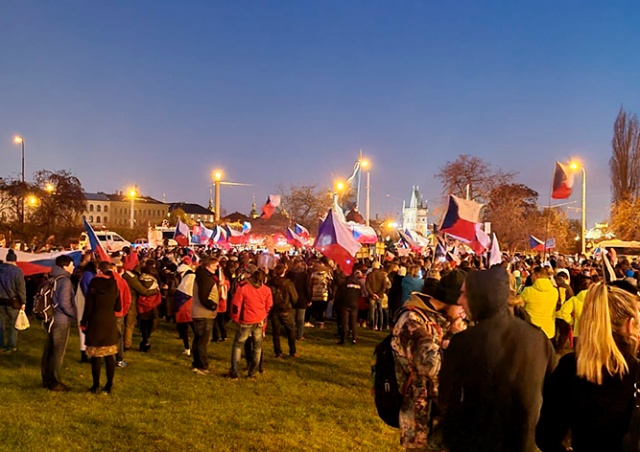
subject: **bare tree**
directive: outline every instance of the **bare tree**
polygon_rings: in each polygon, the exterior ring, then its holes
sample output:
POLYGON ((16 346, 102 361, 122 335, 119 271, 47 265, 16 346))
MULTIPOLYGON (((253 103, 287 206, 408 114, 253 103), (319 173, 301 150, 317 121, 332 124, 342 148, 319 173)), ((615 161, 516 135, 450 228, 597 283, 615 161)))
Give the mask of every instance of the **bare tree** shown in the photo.
POLYGON ((460 197, 465 198, 467 193, 467 186, 469 190, 469 199, 482 202, 489 201, 491 191, 498 186, 510 183, 517 173, 504 172, 500 169, 494 170, 489 163, 475 156, 465 154, 459 156, 455 161, 446 163, 435 176, 443 183, 443 195, 453 194, 460 197))
POLYGON ((502 245, 509 250, 524 249, 528 242, 528 228, 531 222, 535 220, 538 213, 537 208, 538 192, 522 184, 502 184, 491 191, 490 198, 485 210, 484 216, 485 220, 491 222, 492 228, 499 238, 502 245))
POLYGON ((609 162, 612 185, 613 204, 623 200, 632 200, 637 197, 640 187, 640 124, 636 115, 630 115, 621 107, 614 124, 614 132, 612 140, 612 155, 609 162))
POLYGON ((278 187, 281 197, 281 209, 292 221, 297 222, 307 227, 311 227, 315 226, 321 217, 325 215, 332 202, 327 190, 320 189, 313 185, 296 185, 292 184, 287 188, 280 186, 278 187))

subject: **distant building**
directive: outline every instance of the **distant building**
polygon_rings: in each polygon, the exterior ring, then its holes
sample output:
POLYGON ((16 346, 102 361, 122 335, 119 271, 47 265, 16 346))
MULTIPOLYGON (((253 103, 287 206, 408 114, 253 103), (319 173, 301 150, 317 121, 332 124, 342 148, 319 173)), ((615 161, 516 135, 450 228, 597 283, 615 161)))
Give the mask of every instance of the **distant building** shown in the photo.
POLYGON ((188 218, 194 221, 201 221, 205 223, 212 223, 215 221, 215 217, 214 212, 198 204, 182 202, 177 202, 168 204, 168 212, 170 213, 177 209, 182 209, 185 213, 188 218))
MULTIPOLYGON (((94 193, 89 193, 85 192, 85 210, 83 214, 91 225, 95 227, 110 227, 129 226, 131 217, 131 201, 123 192, 119 192, 112 194, 107 194, 102 192, 94 193)), ((148 196, 137 196, 134 200, 133 206, 134 214, 134 221, 136 224, 151 225, 159 224, 168 217, 168 205, 148 196)))
POLYGON ((423 235, 426 235, 428 230, 428 206, 425 200, 424 202, 420 194, 418 185, 411 188, 413 189, 409 206, 405 206, 407 202, 403 201, 403 220, 402 229, 408 229, 413 230, 423 235))

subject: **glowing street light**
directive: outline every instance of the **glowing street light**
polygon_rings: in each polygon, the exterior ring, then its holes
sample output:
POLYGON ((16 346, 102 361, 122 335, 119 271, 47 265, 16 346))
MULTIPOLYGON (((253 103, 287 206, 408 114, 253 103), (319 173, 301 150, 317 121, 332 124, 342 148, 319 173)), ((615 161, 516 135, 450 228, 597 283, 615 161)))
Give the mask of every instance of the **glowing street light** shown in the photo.
POLYGON ((213 170, 214 190, 214 217, 217 224, 220 219, 220 191, 221 181, 224 173, 220 170, 213 170))
POLYGON ((345 183, 341 181, 337 181, 335 184, 336 191, 338 192, 342 192, 345 188, 345 183))
POLYGON ((370 226, 370 170, 369 172, 370 162, 367 160, 361 160, 360 163, 362 168, 366 168, 366 197, 365 206, 366 226, 370 226))
POLYGON ((581 253, 585 255, 586 249, 586 171, 583 165, 578 161, 571 161, 569 167, 574 171, 582 170, 582 192, 581 225, 581 253))
POLYGON ((135 199, 138 194, 137 188, 138 187, 134 186, 127 189, 128 196, 130 200, 130 228, 133 229, 134 227, 135 220, 134 215, 134 203, 135 199))
POLYGON ((52 194, 55 190, 55 186, 51 183, 49 182, 45 184, 45 191, 46 191, 50 194, 52 194))
POLYGON ((22 136, 16 135, 13 140, 15 144, 19 144, 21 145, 22 153, 22 181, 24 184, 25 178, 25 146, 24 139, 22 136))
POLYGON ((28 205, 31 207, 36 207, 38 203, 38 199, 36 196, 32 195, 27 198, 28 205))

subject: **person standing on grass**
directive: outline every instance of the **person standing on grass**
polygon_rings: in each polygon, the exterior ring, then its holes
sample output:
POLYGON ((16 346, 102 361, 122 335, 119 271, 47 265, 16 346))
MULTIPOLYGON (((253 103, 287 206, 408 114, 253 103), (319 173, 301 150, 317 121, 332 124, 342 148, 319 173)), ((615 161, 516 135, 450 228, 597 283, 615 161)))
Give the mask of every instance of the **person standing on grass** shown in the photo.
POLYGON ((70 277, 74 269, 74 262, 68 255, 57 256, 50 275, 54 280, 55 288, 52 300, 54 308, 53 322, 47 330, 47 337, 41 362, 41 370, 43 386, 48 389, 58 392, 66 392, 70 389, 61 381, 61 372, 71 327, 77 320, 77 313, 74 301, 74 292, 70 277))
POLYGON ((372 269, 366 277, 366 286, 369 297, 369 324, 371 329, 375 331, 382 330, 383 322, 382 304, 382 299, 388 288, 388 280, 386 274, 381 268, 381 263, 375 260, 372 264, 372 269))
POLYGON ((264 283, 266 275, 253 264, 248 264, 245 269, 248 278, 238 286, 232 301, 231 312, 231 318, 238 326, 232 349, 231 368, 228 377, 236 380, 239 375, 239 365, 243 346, 249 337, 253 337, 253 355, 249 365, 249 377, 254 378, 262 356, 262 348, 263 330, 266 325, 266 320, 273 303, 272 292, 264 283))
POLYGON ((277 264, 273 270, 273 274, 268 284, 272 292, 273 304, 269 316, 271 321, 275 358, 282 358, 282 349, 280 341, 281 329, 284 328, 288 340, 289 352, 290 356, 297 357, 295 324, 291 314, 292 306, 296 304, 298 296, 295 286, 289 279, 285 278, 286 267, 282 264, 277 264))
POLYGON ((157 286, 147 287, 140 281, 141 270, 140 266, 137 266, 132 270, 125 271, 122 278, 127 282, 131 297, 131 304, 125 320, 124 349, 126 351, 132 347, 133 337, 133 331, 135 327, 136 320, 138 309, 138 299, 141 297, 151 297, 159 295, 159 289, 157 286))
MULTIPOLYGON (((85 302, 89 284, 95 276, 97 272, 97 267, 95 262, 91 253, 88 253, 89 259, 84 264, 76 292, 74 300, 76 307, 76 311, 80 314, 84 312, 85 302)), ((86 354, 85 335, 79 323, 78 323, 81 357, 81 363, 87 363, 89 360, 86 354)))
POLYGON ((123 368, 127 366, 127 364, 124 360, 124 339, 125 319, 131 305, 131 295, 128 284, 121 275, 123 268, 122 266, 118 267, 114 264, 111 264, 111 270, 118 287, 121 304, 121 309, 116 314, 116 318, 118 333, 118 352, 116 356, 116 363, 117 367, 123 368))
POLYGON ((339 322, 342 326, 340 332, 340 340, 337 344, 345 344, 345 337, 350 337, 353 345, 357 344, 357 330, 358 302, 362 289, 361 281, 362 275, 361 270, 355 270, 353 274, 348 277, 336 296, 336 300, 340 300, 341 305, 339 322))
MULTIPOLYGON (((330 290, 333 279, 332 273, 329 267, 318 261, 314 267, 313 271, 310 278, 311 298, 311 315, 319 328, 324 328, 325 315, 330 295, 330 290)), ((308 323, 305 327, 312 327, 315 325, 308 323)))
POLYGON ((180 280, 179 284, 175 293, 174 305, 175 313, 175 318, 177 330, 180 337, 183 342, 184 350, 182 354, 187 356, 191 356, 191 349, 189 335, 189 329, 194 330, 194 326, 191 312, 194 282, 195 282, 195 274, 191 266, 192 261, 190 257, 186 256, 182 260, 180 265, 177 270, 180 280))
POLYGON ((304 340, 304 329, 305 311, 310 300, 309 276, 306 270, 304 262, 301 258, 296 258, 293 263, 292 268, 286 275, 294 284, 298 297, 297 301, 293 304, 293 308, 296 330, 296 340, 304 340))
POLYGON ((194 338, 192 347, 193 365, 193 371, 198 374, 205 375, 210 373, 207 355, 207 348, 212 338, 213 326, 216 317, 219 300, 219 291, 218 287, 219 281, 216 275, 218 269, 219 263, 217 258, 209 256, 203 256, 200 261, 200 265, 195 272, 195 282, 194 282, 191 314, 194 324, 194 338))
POLYGON ((13 352, 17 351, 17 344, 18 332, 14 326, 20 310, 24 310, 26 306, 26 286, 23 271, 16 265, 17 256, 11 248, 7 253, 5 263, 0 262, 0 348, 2 351, 13 352))
POLYGON ((101 365, 103 358, 106 366, 107 383, 103 389, 104 393, 111 393, 115 373, 118 336, 117 323, 115 314, 122 309, 117 282, 114 278, 110 262, 101 262, 98 266, 98 273, 89 285, 84 311, 81 324, 85 329, 86 351, 91 360, 93 385, 89 390, 95 394, 100 393, 100 381, 101 365))

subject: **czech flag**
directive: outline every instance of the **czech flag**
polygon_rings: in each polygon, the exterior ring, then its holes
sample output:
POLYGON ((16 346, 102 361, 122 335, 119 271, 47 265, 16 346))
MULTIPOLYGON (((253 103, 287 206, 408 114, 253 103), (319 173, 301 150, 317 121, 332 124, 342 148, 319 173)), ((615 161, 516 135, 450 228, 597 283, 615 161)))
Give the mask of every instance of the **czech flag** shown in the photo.
POLYGON ((543 241, 539 239, 532 235, 530 235, 529 238, 530 247, 532 251, 544 252, 545 245, 543 241))
POLYGON ((491 239, 485 231, 481 229, 481 223, 476 223, 476 235, 475 239, 471 242, 469 246, 473 250, 475 254, 479 256, 485 253, 489 248, 491 243, 491 239))
POLYGON ((353 222, 348 222, 347 225, 351 231, 354 237, 359 243, 364 244, 373 244, 377 243, 378 239, 377 235, 374 229, 370 227, 360 224, 353 222))
POLYGON ((188 246, 189 242, 189 228, 186 223, 183 223, 179 218, 178 220, 174 234, 174 239, 180 246, 184 247, 188 246))
POLYGON ((321 224, 315 241, 313 247, 328 258, 333 260, 347 276, 351 274, 356 254, 361 246, 353 236, 351 232, 345 224, 337 220, 331 208, 321 224))
POLYGON ((572 189, 574 182, 574 176, 572 171, 566 166, 557 161, 553 177, 553 185, 551 197, 554 199, 566 199, 570 197, 572 193, 572 189))
POLYGON ((299 236, 304 239, 308 239, 310 235, 308 230, 304 227, 301 225, 297 223, 295 223, 293 231, 299 236))
POLYGON ((98 255, 100 261, 104 261, 111 262, 111 259, 106 251, 102 246, 97 238, 93 229, 84 216, 83 217, 83 221, 85 228, 89 241, 92 252, 98 255))
POLYGON ((287 243, 295 247, 301 248, 305 246, 306 240, 295 232, 295 230, 294 230, 289 227, 287 227, 285 231, 285 236, 287 240, 287 243))
POLYGON ((262 212, 263 212, 261 216, 268 220, 272 216, 276 209, 276 208, 280 206, 281 202, 281 195, 269 195, 265 204, 262 208, 262 212))
POLYGON ((250 232, 252 228, 252 226, 250 222, 246 221, 244 223, 243 221, 242 233, 245 234, 250 232))
POLYGON ((440 228, 440 232, 449 234, 457 238, 467 242, 472 242, 476 236, 476 225, 479 221, 481 209, 485 206, 472 200, 466 200, 450 194, 449 200, 449 204, 440 228))
MULTIPOLYGON (((81 251, 69 251, 49 253, 31 253, 18 251, 14 251, 17 257, 16 265, 22 270, 24 275, 27 276, 49 273, 55 264, 55 259, 61 255, 67 255, 73 259, 75 267, 79 267, 83 252, 81 251)), ((0 248, 0 261, 6 261, 6 256, 9 250, 6 248, 0 248)))
POLYGON ((226 230, 227 234, 227 239, 229 243, 234 244, 241 244, 244 242, 245 238, 244 234, 240 231, 237 230, 233 228, 228 225, 226 225, 224 229, 226 230))

